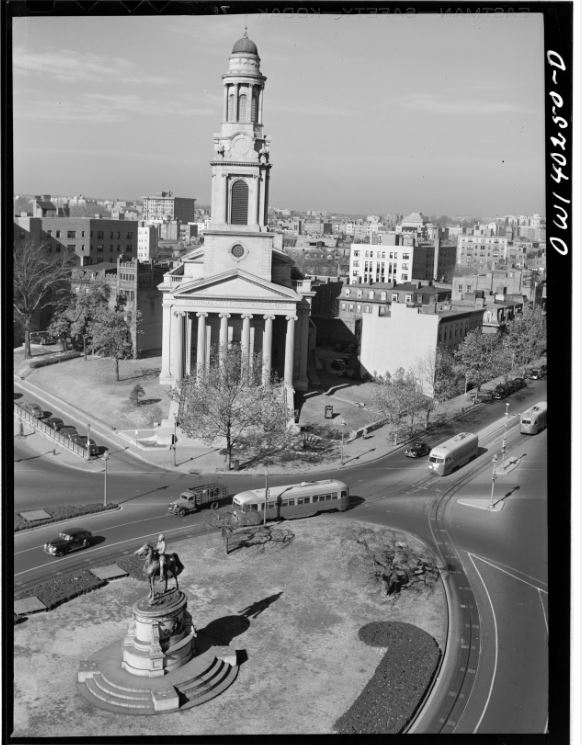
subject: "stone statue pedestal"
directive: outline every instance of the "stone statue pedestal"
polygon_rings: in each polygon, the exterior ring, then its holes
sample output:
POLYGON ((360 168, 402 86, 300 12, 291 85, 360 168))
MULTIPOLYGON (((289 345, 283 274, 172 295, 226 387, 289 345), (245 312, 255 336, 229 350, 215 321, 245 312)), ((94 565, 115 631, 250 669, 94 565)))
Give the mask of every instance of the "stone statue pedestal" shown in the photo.
POLYGON ((183 592, 175 589, 156 597, 152 605, 146 597, 141 599, 133 605, 133 617, 127 634, 123 642, 122 668, 132 675, 151 678, 163 676, 187 663, 194 655, 196 633, 191 616, 187 610, 187 599, 183 592))

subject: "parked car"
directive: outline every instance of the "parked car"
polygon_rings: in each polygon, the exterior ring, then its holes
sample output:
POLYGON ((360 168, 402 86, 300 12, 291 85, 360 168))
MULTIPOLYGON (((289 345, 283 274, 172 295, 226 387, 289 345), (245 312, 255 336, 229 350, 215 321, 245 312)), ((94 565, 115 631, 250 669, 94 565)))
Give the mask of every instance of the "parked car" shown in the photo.
POLYGON ((493 391, 492 396, 495 400, 499 400, 505 398, 510 392, 508 388, 505 384, 498 384, 493 391))
POLYGON ((514 379, 510 381, 510 383, 514 391, 519 390, 527 386, 525 379, 521 377, 518 378, 514 378, 514 379))
POLYGON ((38 404, 26 402, 22 405, 24 409, 34 416, 38 418, 43 418, 44 414, 43 410, 38 404))
POLYGON ((61 531, 56 538, 44 544, 43 548, 45 552, 55 556, 62 556, 72 551, 84 548, 88 546, 92 543, 93 537, 91 532, 82 528, 69 528, 61 531))
POLYGON ((543 374, 540 368, 532 368, 525 372, 528 379, 535 380, 539 379, 543 377, 543 374))
POLYGON ((78 435, 78 433, 75 427, 67 425, 62 427, 59 431, 59 433, 67 438, 72 441, 74 437, 78 435))
POLYGON ((339 371, 344 371, 346 368, 346 364, 344 359, 340 358, 336 358, 331 361, 330 366, 331 368, 336 370, 339 371))
POLYGON ((89 455, 96 455, 98 451, 96 442, 92 439, 89 440, 87 436, 83 435, 76 434, 71 437, 72 442, 76 444, 85 449, 86 449, 89 444, 89 455))
POLYGON ((63 427, 64 423, 62 419, 58 417, 52 417, 48 418, 46 423, 53 429, 56 431, 60 431, 63 427))
POLYGON ((36 331, 30 333, 30 342, 34 344, 47 345, 54 343, 53 339, 47 331, 36 331))
POLYGON ((416 440, 412 444, 404 450, 405 456, 412 458, 417 458, 426 455, 431 451, 427 443, 421 440, 416 440))

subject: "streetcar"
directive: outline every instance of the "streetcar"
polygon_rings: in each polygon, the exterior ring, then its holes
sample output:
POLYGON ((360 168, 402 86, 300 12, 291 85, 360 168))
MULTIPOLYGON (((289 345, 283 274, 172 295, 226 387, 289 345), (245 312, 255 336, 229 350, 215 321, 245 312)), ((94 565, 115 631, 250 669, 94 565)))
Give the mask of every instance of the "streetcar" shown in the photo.
POLYGON ((282 518, 288 519, 308 517, 324 511, 342 511, 348 508, 349 502, 349 490, 347 485, 342 481, 331 479, 315 481, 305 481, 300 483, 249 490, 236 494, 233 498, 233 508, 235 515, 238 513, 242 522, 262 522, 265 518, 265 503, 266 505, 266 520, 272 520, 282 518))
POLYGON ((436 446, 430 451, 428 461, 428 468, 434 473, 443 476, 464 465, 477 455, 478 451, 478 435, 473 433, 463 432, 448 439, 436 446))
POLYGON ((522 413, 520 419, 520 432, 524 434, 536 434, 547 426, 547 401, 540 401, 535 404, 522 413))

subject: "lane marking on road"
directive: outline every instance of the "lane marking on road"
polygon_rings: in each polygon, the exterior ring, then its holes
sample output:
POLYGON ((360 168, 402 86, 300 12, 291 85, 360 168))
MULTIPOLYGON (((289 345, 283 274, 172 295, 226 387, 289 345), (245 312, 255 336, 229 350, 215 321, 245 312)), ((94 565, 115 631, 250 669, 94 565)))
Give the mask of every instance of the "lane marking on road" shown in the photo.
POLYGON ((472 733, 477 733, 487 710, 491 698, 496 676, 498 664, 498 625, 492 600, 485 582, 475 563, 473 554, 468 553, 469 558, 483 586, 486 595, 489 602, 493 619, 494 639, 494 665, 493 672, 491 679, 489 691, 480 717, 472 733))
POLYGON ((493 562, 479 555, 469 553, 469 556, 474 557, 503 573, 533 588, 534 589, 547 595, 548 591, 539 585, 546 585, 546 583, 523 573, 520 573, 519 570, 513 569, 509 570, 504 568, 500 565, 493 562), (519 576, 519 574, 523 574, 533 580, 533 582, 530 582, 519 576), (533 584, 534 581, 538 583, 539 584, 533 584))
MULTIPOLYGON (((157 536, 159 531, 134 537, 111 543, 105 541, 102 545, 87 549, 83 555, 91 553, 95 553, 104 549, 108 549, 118 545, 141 541, 145 539, 157 536)), ((15 578, 32 571, 48 566, 55 566, 55 561, 62 561, 72 555, 77 554, 74 552, 59 558, 55 557, 53 560, 46 563, 37 565, 26 570, 14 573, 15 578)), ((165 529, 165 535, 167 536, 179 530, 183 530, 183 528, 179 528, 174 530, 170 529, 165 529)), ((126 523, 126 525, 133 525, 137 523, 126 523)), ((61 571, 65 571, 65 569, 54 572, 57 574, 61 571)), ((136 522, 145 522, 146 520, 136 522)), ((37 549, 42 547, 38 545, 37 549)))
POLYGON ((545 605, 542 596, 542 591, 538 589, 538 596, 542 609, 543 616, 546 629, 546 635, 550 634, 549 633, 549 628, 547 615, 545 605))

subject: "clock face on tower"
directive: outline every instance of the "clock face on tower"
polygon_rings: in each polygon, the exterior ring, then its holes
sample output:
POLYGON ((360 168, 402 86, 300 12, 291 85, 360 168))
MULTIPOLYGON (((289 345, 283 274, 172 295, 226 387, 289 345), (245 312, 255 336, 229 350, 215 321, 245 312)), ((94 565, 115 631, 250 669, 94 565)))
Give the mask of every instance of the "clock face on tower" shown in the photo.
POLYGON ((233 257, 239 259, 243 257, 245 252, 244 247, 240 244, 234 244, 231 249, 231 253, 233 257))
POLYGON ((247 154, 251 148, 251 140, 247 137, 242 136, 238 136, 233 139, 232 144, 232 150, 235 155, 239 156, 243 156, 247 154))

